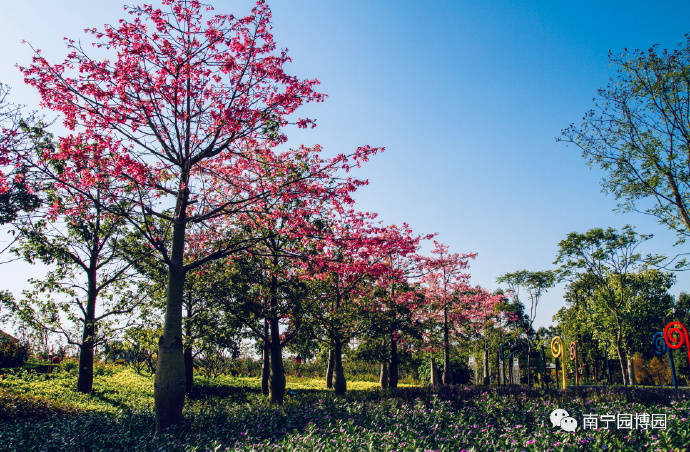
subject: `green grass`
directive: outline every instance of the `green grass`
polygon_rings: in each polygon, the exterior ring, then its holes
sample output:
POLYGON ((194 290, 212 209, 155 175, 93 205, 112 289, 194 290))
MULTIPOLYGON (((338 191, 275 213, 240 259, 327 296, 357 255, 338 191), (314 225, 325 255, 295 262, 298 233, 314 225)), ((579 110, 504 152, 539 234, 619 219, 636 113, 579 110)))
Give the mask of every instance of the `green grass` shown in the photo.
POLYGON ((342 398, 325 389, 323 379, 288 377, 286 401, 282 407, 271 406, 260 392, 258 379, 224 376, 213 379, 198 376, 195 380, 196 389, 186 402, 183 427, 159 436, 153 434, 153 378, 139 375, 129 368, 110 366, 98 369, 93 394, 87 395, 75 392, 76 376, 68 372, 40 375, 26 373, 8 374, 0 378, 0 447, 4 450, 192 450, 321 450, 325 451, 392 450, 400 451, 433 450, 650 450, 690 447, 690 427, 687 419, 690 407, 687 391, 676 394, 671 390, 571 389, 566 393, 509 388, 454 387, 434 394, 428 388, 402 386, 395 395, 377 390, 374 382, 348 382, 348 393, 342 398), (566 409, 577 419, 588 413, 666 413, 669 427, 665 430, 580 430, 570 433, 551 427, 548 414, 557 407, 566 409))

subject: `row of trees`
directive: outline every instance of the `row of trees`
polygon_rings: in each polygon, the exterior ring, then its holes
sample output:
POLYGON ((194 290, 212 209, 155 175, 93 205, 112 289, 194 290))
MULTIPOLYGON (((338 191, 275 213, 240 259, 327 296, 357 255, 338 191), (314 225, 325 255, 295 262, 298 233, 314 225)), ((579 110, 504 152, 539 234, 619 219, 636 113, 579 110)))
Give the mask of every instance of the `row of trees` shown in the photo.
MULTIPOLYGON (((512 302, 521 319, 514 327, 523 343, 527 366, 527 383, 531 385, 533 346, 535 340, 543 347, 554 335, 562 335, 568 344, 574 341, 578 358, 575 367, 587 361, 592 367, 601 362, 608 363, 609 356, 616 359, 623 384, 635 384, 633 357, 637 353, 652 357, 651 336, 673 320, 687 320, 689 313, 685 297, 674 298, 668 291, 675 281, 675 275, 658 267, 666 260, 662 255, 642 255, 638 248, 652 236, 637 233, 629 224, 620 230, 596 228, 583 233, 570 233, 560 244, 555 264, 560 265, 553 270, 531 272, 524 270, 508 273, 498 278, 499 283, 506 284, 510 291, 512 302), (543 293, 560 281, 566 283, 564 298, 567 304, 553 317, 557 325, 548 335, 534 331, 533 324, 538 304, 543 293), (526 292, 528 302, 524 304, 520 296, 526 292)), ((539 361, 546 362, 546 357, 542 356, 539 361)))
MULTIPOLYGON (((686 34, 676 50, 664 50, 655 45, 646 50, 627 50, 609 53, 609 60, 615 71, 607 86, 599 90, 592 108, 583 115, 581 122, 563 130, 558 141, 576 146, 590 165, 595 165, 604 170, 603 190, 615 196, 622 211, 637 211, 656 217, 660 223, 677 234, 679 244, 684 243, 690 233, 690 216, 687 211, 690 194, 688 163, 690 153, 690 34, 686 34)), ((528 294, 530 314, 522 314, 521 335, 526 344, 529 382, 531 373, 529 362, 534 337, 543 343, 545 338, 533 330, 534 314, 542 292, 561 280, 567 282, 565 298, 568 305, 557 313, 558 327, 551 335, 561 334, 578 343, 578 352, 592 362, 607 360, 610 354, 617 359, 623 384, 635 384, 632 356, 637 352, 649 355, 651 335, 662 328, 666 321, 687 319, 688 312, 686 296, 674 301, 668 292, 676 278, 665 270, 686 270, 688 264, 682 252, 670 261, 660 256, 642 256, 637 248, 652 236, 637 233, 629 225, 621 230, 595 228, 585 233, 571 233, 559 245, 556 270, 541 272, 519 271, 503 275, 498 281, 511 289, 518 311, 526 309, 520 298, 520 288, 528 294)))
POLYGON ((1 105, 0 190, 3 223, 13 226, 13 253, 26 260, 50 265, 47 277, 31 281, 35 289, 18 301, 4 293, 4 306, 23 323, 62 335, 79 349, 78 391, 92 390, 94 348, 125 330, 130 337, 142 332, 141 325, 162 316, 155 368, 154 394, 157 432, 180 423, 186 391, 191 388, 194 356, 211 346, 224 350, 247 336, 261 345, 264 368, 261 388, 278 404, 286 392, 282 349, 293 340, 325 342, 329 350, 329 379, 339 395, 347 391, 342 359, 343 347, 354 338, 372 345, 388 377, 387 387, 398 386, 398 345, 404 340, 430 352, 440 347, 444 350, 443 382, 450 383, 449 366, 451 343, 487 320, 502 297, 469 285, 468 262, 475 254, 459 255, 437 242, 430 256, 420 255, 422 243, 433 237, 416 235, 408 226, 382 226, 373 214, 356 211, 352 194, 367 182, 347 175, 382 149, 362 145, 351 154, 326 157, 320 146, 285 149, 284 126, 314 127, 314 120, 293 116, 301 104, 324 100, 316 79, 302 80, 285 72, 288 54, 277 49, 270 30, 270 9, 260 0, 248 16, 214 15, 196 0, 167 0, 163 11, 147 5, 127 8, 132 19, 86 31, 108 56, 91 55, 80 41, 66 40, 69 53, 63 62, 53 65, 35 49, 32 63, 22 68, 26 83, 37 89, 46 108, 59 114, 66 131, 55 136, 41 120, 24 116, 4 98, 1 105))

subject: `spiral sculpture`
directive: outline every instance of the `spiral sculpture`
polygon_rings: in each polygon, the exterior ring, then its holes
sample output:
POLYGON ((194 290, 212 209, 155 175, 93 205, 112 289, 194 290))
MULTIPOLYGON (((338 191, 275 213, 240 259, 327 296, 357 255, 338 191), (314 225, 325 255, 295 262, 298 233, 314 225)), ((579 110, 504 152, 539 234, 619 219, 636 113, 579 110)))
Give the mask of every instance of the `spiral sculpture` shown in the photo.
POLYGON ((576 342, 574 341, 570 343, 570 348, 569 346, 570 352, 570 358, 571 360, 575 360, 577 355, 576 342))
MULTIPOLYGON (((551 349, 553 357, 556 358, 560 357, 563 353, 563 342, 560 336, 557 336, 552 339, 551 344, 551 349)), ((562 385, 563 389, 566 389, 567 383, 566 383, 565 360, 561 358, 562 370, 562 385)))
POLYGON ((665 353, 668 353, 671 370, 673 384, 675 389, 677 390, 677 382, 675 372, 675 367, 673 357, 671 350, 667 345, 665 341, 663 332, 658 332, 653 335, 652 344, 654 351, 656 355, 661 356, 665 353))
POLYGON ((570 344, 569 348, 570 354, 570 360, 575 362, 574 363, 574 367, 575 369, 574 373, 575 385, 577 386, 579 385, 578 372, 577 348, 577 344, 576 341, 572 341, 570 344))
POLYGON ((674 321, 666 325, 663 334, 666 345, 671 349, 680 349, 685 343, 688 357, 688 361, 690 364, 690 345, 686 328, 679 322, 674 321))
POLYGON ((665 341, 663 332, 658 332, 653 335, 652 342, 653 348, 656 355, 660 356, 667 352, 668 348, 665 341))
POLYGON ((551 344, 551 349, 553 357, 556 358, 560 357, 562 353, 562 342, 561 337, 557 336, 552 339, 551 344))

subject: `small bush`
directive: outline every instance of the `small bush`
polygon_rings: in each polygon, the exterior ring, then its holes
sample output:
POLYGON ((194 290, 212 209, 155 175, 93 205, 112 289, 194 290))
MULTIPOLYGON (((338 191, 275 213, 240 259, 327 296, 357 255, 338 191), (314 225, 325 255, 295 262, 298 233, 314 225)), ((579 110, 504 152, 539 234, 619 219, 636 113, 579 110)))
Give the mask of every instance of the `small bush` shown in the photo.
POLYGON ((21 367, 28 359, 28 348, 25 344, 20 344, 19 341, 9 339, 0 339, 0 368, 4 368, 21 367))
POLYGON ((78 360, 73 358, 67 358, 63 360, 60 363, 59 369, 64 372, 71 373, 76 373, 76 372, 78 368, 78 360))
MULTIPOLYGON (((450 376, 453 384, 468 384, 472 382, 473 376, 473 372, 462 357, 451 356, 450 363, 450 376)), ((430 367, 430 359, 425 359, 420 365, 417 370, 420 380, 426 384, 430 383, 431 372, 430 367)), ((443 364, 442 360, 436 358, 435 362, 440 380, 442 378, 443 364)))
POLYGON ((14 394, 0 387, 0 419, 10 420, 13 421, 24 418, 38 419, 56 415, 64 416, 67 415, 75 415, 79 411, 74 407, 61 401, 43 397, 37 397, 27 394, 14 394))

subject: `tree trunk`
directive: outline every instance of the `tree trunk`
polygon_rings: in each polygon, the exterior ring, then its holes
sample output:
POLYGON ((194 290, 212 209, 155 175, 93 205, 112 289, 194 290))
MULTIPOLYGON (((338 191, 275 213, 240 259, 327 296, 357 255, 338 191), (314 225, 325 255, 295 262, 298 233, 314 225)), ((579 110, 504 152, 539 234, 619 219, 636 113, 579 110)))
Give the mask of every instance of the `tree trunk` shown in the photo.
POLYGON ((503 351, 502 353, 501 366, 501 372, 503 384, 504 385, 508 384, 506 374, 506 364, 505 355, 503 351))
POLYGON ((616 349, 619 361, 621 372, 623 385, 626 386, 629 384, 626 378, 626 370, 624 364, 624 359, 623 354, 621 349, 622 333, 622 329, 618 315, 615 316, 617 325, 616 338, 616 349))
POLYGON ((185 389, 187 394, 191 393, 193 386, 193 359, 192 350, 191 346, 186 346, 184 349, 184 361, 185 369, 186 387, 185 389))
POLYGON ((430 358, 430 382, 431 386, 435 389, 438 388, 439 384, 439 380, 438 373, 435 362, 435 361, 432 355, 430 358))
POLYGON ((334 340, 334 389, 336 394, 341 395, 345 394, 346 390, 346 380, 344 375, 344 371, 342 363, 342 343, 339 337, 337 335, 334 340))
POLYGON ((519 355, 513 357, 513 363, 514 369, 513 374, 514 372, 515 383, 519 385, 521 384, 521 378, 519 362, 519 355))
POLYGON ((636 381, 634 367, 634 357, 630 356, 632 355, 631 351, 626 353, 627 357, 627 361, 628 379, 630 385, 636 385, 636 381))
POLYGON ((84 393, 90 393, 93 386, 93 371, 94 355, 95 333, 95 310, 97 293, 96 270, 96 261, 92 259, 92 265, 91 269, 88 273, 88 285, 87 306, 80 349, 78 378, 77 385, 77 391, 84 393))
POLYGON ((616 349, 620 366, 622 378, 622 382, 624 386, 628 386, 626 375, 626 370, 625 368, 623 354, 621 349, 620 342, 617 341, 616 345, 616 349))
POLYGON ((334 345, 332 339, 329 348, 327 368, 326 379, 326 387, 329 389, 333 388, 333 376, 335 363, 334 345))
POLYGON ((186 385, 185 390, 186 394, 190 394, 193 387, 193 365, 192 342, 191 322, 192 314, 192 304, 191 293, 187 291, 186 317, 187 321, 183 323, 185 328, 184 341, 184 349, 183 354, 185 370, 185 377, 186 385))
POLYGON ((547 375, 546 360, 544 347, 542 344, 541 349, 542 367, 543 383, 546 387, 547 391, 549 389, 549 385, 550 375, 547 375))
POLYGON ((180 184, 181 188, 178 192, 172 236, 172 243, 168 273, 168 282, 166 294, 166 306, 163 333, 159 340, 159 349, 154 384, 154 399, 156 419, 155 432, 161 432, 167 428, 179 425, 182 420, 186 381, 183 355, 182 350, 182 307, 185 281, 184 254, 186 227, 186 210, 189 193, 188 184, 189 169, 186 168, 180 178, 180 184))
POLYGON ((156 432, 161 432, 170 427, 176 426, 181 423, 186 383, 185 369, 182 351, 181 327, 182 299, 184 284, 184 272, 181 265, 174 265, 169 272, 165 321, 163 330, 163 334, 159 340, 159 350, 154 383, 154 397, 156 416, 156 432))
POLYGON ((577 346, 577 342, 576 341, 574 350, 575 350, 574 362, 575 378, 575 386, 578 387, 579 385, 579 359, 577 346))
POLYGON ((384 390, 388 389, 389 379, 389 374, 388 361, 383 361, 381 364, 380 377, 379 381, 380 383, 381 389, 384 390))
POLYGON ((496 367, 497 383, 498 385, 502 385, 501 361, 500 353, 500 349, 496 349, 496 367))
POLYGON ((483 366, 483 385, 488 385, 489 383, 489 366, 488 359, 489 359, 487 343, 485 339, 484 344, 483 366))
POLYGON ((396 391, 398 383, 398 371, 399 359, 397 349, 397 342, 396 333, 394 330, 391 334, 391 355, 390 359, 389 382, 389 388, 396 391))
POLYGON ((531 388, 531 342, 532 341, 528 340, 527 361, 527 386, 531 388))
POLYGON ((397 390, 398 380, 398 371, 399 359, 397 349, 397 321, 395 313, 396 312, 393 308, 393 302, 395 294, 394 286, 392 284, 391 289, 389 304, 390 303, 389 307, 392 311, 393 315, 391 326, 390 337, 391 341, 390 358, 389 381, 389 389, 394 391, 397 390))
POLYGON ((262 367, 261 386, 262 394, 269 395, 270 373, 270 342, 268 338, 270 333, 268 320, 265 320, 264 325, 264 335, 262 355, 262 367))
POLYGON ((449 330, 447 308, 444 303, 444 365, 443 372, 442 381, 444 385, 448 385, 452 384, 452 377, 450 373, 450 357, 449 330))
POLYGON ((279 327, 279 322, 277 316, 270 320, 271 331, 270 356, 271 371, 270 380, 270 402, 278 404, 282 404, 285 392, 286 382, 282 357, 282 347, 280 342, 279 327))

